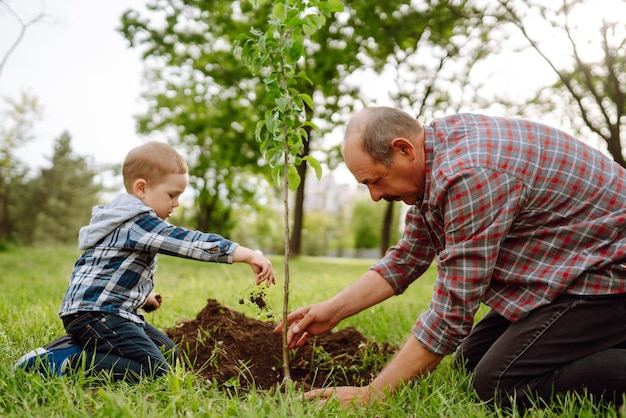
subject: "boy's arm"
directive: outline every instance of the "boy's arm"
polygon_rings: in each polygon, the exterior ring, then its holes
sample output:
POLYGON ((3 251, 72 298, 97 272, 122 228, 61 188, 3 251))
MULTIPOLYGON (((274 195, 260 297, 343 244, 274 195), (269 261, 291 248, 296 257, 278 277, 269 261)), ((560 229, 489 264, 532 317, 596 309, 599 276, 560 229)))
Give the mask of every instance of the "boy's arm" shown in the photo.
POLYGON ((152 214, 145 214, 135 219, 128 233, 128 243, 134 250, 167 255, 209 262, 230 263, 234 262, 233 253, 238 244, 227 239, 217 234, 194 231, 172 225, 152 214))
POLYGON ((275 283, 275 279, 271 262, 258 250, 252 250, 246 247, 240 245, 233 251, 233 262, 244 262, 250 264, 257 277, 256 280, 256 285, 266 282, 267 287, 275 283))
POLYGON ((271 263, 261 252, 254 251, 229 240, 217 234, 206 233, 173 226, 157 217, 147 214, 136 219, 129 234, 129 240, 136 250, 146 251, 210 262, 230 263, 235 262, 245 262, 250 264, 257 277, 255 281, 259 284, 265 281, 268 286, 275 283, 275 279, 271 263))

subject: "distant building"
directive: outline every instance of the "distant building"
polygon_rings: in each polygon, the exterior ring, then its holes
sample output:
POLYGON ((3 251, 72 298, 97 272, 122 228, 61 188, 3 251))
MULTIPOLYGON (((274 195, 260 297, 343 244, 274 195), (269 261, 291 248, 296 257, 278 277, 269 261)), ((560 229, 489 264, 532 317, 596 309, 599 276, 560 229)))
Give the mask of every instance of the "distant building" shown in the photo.
POLYGON ((338 214, 347 210, 351 210, 354 200, 359 197, 367 196, 367 189, 355 184, 339 183, 333 175, 326 175, 319 180, 314 176, 308 176, 305 188, 305 195, 304 208, 305 212, 325 212, 331 214, 338 214))

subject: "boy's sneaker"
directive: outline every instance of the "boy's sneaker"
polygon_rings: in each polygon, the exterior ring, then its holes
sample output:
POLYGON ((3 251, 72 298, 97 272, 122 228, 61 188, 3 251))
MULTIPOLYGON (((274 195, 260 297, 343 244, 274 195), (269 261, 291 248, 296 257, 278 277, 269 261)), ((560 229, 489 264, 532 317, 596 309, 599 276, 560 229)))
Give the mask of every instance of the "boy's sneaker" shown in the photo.
POLYGON ((41 347, 39 347, 23 355, 14 365, 14 369, 21 369, 27 371, 34 371, 44 375, 51 375, 62 376, 66 371, 70 363, 71 358, 81 352, 81 347, 70 334, 68 334, 41 347))

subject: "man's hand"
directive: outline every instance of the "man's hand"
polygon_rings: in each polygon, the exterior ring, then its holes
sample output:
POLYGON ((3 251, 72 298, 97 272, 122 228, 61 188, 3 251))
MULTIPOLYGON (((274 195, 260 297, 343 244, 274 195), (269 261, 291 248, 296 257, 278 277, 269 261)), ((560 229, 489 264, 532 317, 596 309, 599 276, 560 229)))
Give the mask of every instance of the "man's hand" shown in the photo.
POLYGON ((146 300, 146 301, 143 306, 142 309, 147 312, 152 312, 159 308, 161 304, 162 300, 162 296, 158 293, 154 292, 151 292, 146 300))
POLYGON ((376 390, 369 386, 361 387, 339 387, 314 390, 304 393, 304 399, 309 400, 315 400, 319 399, 319 406, 321 407, 333 399, 337 399, 342 407, 349 409, 356 406, 366 406, 370 403, 375 401, 379 402, 385 400, 385 395, 380 391, 376 390))
MULTIPOLYGON (((311 336, 321 334, 330 330, 338 324, 344 317, 336 317, 337 310, 333 308, 331 301, 325 301, 320 303, 304 307, 290 313, 287 317, 287 326, 289 327, 287 333, 287 342, 289 348, 300 347, 306 343, 311 336)), ((281 334, 283 327, 283 322, 280 322, 274 330, 274 334, 281 334)))
MULTIPOLYGON (((289 314, 287 318, 287 324, 288 328, 287 337, 289 348, 299 347, 306 343, 311 335, 318 335, 330 330, 337 325, 340 321, 382 301, 393 295, 393 288, 376 272, 369 270, 355 282, 328 300, 301 308, 289 314)), ((281 321, 273 331, 277 334, 282 332, 284 325, 281 321)))
POLYGON ((314 390, 304 394, 304 398, 310 400, 321 399, 319 404, 323 405, 332 399, 337 399, 342 407, 365 406, 372 402, 384 401, 387 393, 394 393, 400 385, 404 384, 413 379, 420 378, 436 368, 444 356, 428 351, 412 334, 405 344, 381 372, 369 385, 362 387, 342 387, 314 390))

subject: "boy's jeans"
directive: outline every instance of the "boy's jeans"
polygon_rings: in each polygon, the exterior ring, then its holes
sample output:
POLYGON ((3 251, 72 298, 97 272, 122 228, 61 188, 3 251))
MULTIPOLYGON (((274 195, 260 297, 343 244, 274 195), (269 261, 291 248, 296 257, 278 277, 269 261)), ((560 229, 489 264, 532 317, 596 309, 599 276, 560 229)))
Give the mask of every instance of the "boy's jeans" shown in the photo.
POLYGON ((468 370, 474 373, 474 387, 482 400, 491 401, 495 400, 503 406, 529 407, 537 397, 548 402, 553 395, 569 392, 588 393, 606 400, 619 402, 622 394, 626 393, 626 294, 602 296, 584 296, 562 295, 549 304, 533 311, 521 320, 512 323, 493 311, 489 312, 475 327, 458 349, 455 361, 457 365, 465 365, 468 370))
POLYGON ((94 371, 110 371, 114 380, 124 380, 135 381, 146 376, 158 377, 167 373, 169 369, 164 353, 172 356, 172 360, 176 358, 177 352, 175 344, 166 334, 147 323, 140 325, 116 315, 96 312, 83 312, 62 317, 66 331, 75 336, 83 348, 87 366, 94 371))

